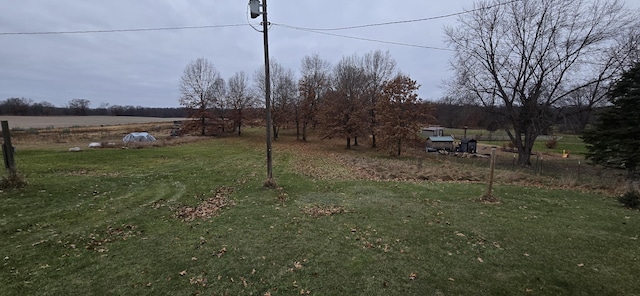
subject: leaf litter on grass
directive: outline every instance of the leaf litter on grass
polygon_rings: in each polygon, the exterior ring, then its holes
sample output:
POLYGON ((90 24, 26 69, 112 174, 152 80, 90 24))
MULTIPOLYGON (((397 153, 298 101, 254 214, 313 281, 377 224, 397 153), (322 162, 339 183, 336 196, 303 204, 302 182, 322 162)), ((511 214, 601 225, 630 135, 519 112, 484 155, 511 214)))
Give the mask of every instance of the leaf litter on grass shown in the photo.
POLYGON ((206 199, 196 206, 181 206, 176 213, 176 217, 186 222, 198 219, 205 220, 218 215, 220 210, 226 207, 235 205, 235 202, 228 197, 234 191, 234 187, 220 186, 215 191, 213 197, 206 198, 206 199))
POLYGON ((330 216, 336 214, 344 213, 345 211, 344 207, 343 206, 333 205, 323 205, 325 206, 317 205, 313 205, 315 206, 308 207, 304 207, 302 211, 313 218, 317 218, 325 216, 330 216))

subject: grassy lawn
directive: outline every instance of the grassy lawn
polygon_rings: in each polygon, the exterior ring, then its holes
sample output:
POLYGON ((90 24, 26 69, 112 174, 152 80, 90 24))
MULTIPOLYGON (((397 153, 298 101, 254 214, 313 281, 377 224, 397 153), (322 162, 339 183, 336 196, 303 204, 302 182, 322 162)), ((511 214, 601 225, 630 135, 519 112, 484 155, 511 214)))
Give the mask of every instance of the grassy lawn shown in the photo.
POLYGON ((262 137, 224 138, 169 147, 137 149, 101 149, 72 153, 59 149, 20 149, 15 161, 29 182, 28 188, 0 192, 0 285, 3 295, 429 295, 555 295, 560 294, 629 295, 639 294, 637 272, 640 267, 640 212, 623 209, 614 199, 595 193, 496 184, 495 193, 503 203, 485 204, 475 201, 486 190, 484 184, 469 182, 405 182, 358 179, 349 166, 329 156, 309 152, 302 143, 294 149, 275 142, 274 175, 281 189, 269 190, 261 187, 266 175, 262 137), (233 200, 210 218, 185 221, 176 214, 179 210, 222 196, 233 200))
MULTIPOLYGON (((571 151, 569 152, 573 155, 584 155, 587 151, 586 147, 579 135, 563 134, 556 134, 557 144, 556 148, 551 149, 546 147, 545 144, 548 136, 542 136, 538 138, 534 144, 533 150, 542 153, 549 152, 562 154, 563 150, 571 151)), ((499 147, 508 142, 508 138, 506 132, 502 130, 499 130, 492 133, 486 130, 478 129, 467 129, 467 136, 471 138, 481 138, 480 142, 487 144, 494 145, 499 147), (490 134, 493 138, 501 140, 488 141, 490 134)), ((458 140, 464 137, 464 129, 446 129, 444 134, 453 134, 458 140)))

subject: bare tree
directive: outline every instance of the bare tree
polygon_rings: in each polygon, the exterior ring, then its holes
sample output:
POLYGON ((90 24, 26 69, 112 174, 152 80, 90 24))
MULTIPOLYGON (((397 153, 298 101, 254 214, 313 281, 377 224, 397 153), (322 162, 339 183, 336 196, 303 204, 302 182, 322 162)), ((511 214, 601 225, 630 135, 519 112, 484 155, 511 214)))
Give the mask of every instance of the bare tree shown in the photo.
MULTIPOLYGON (((318 54, 313 55, 304 57, 301 63, 301 78, 299 82, 300 101, 299 114, 298 118, 300 119, 302 126, 302 140, 307 141, 307 130, 308 126, 316 121, 318 107, 322 99, 330 88, 330 63, 320 58, 318 54)), ((297 129, 299 128, 299 124, 297 124, 297 129)))
POLYGON ((77 115, 82 115, 80 116, 87 115, 89 108, 90 104, 90 100, 74 98, 75 99, 71 99, 68 103, 68 107, 72 113, 72 114, 77 115))
POLYGON ((612 68, 592 67, 593 61, 604 52, 618 35, 635 22, 622 3, 617 0, 590 1, 582 0, 523 0, 504 3, 493 0, 476 2, 473 11, 459 17, 459 26, 445 29, 448 43, 456 51, 452 63, 456 72, 455 87, 485 106, 500 106, 501 114, 509 124, 505 130, 518 151, 520 165, 529 165, 532 148, 537 137, 547 131, 555 121, 553 108, 576 90, 603 81, 609 74, 601 75, 612 68))
MULTIPOLYGON (((270 61, 271 99, 271 114, 273 134, 274 139, 278 138, 280 128, 291 122, 293 117, 295 100, 297 99, 297 89, 295 77, 292 69, 285 68, 274 60, 270 61)), ((265 88, 264 69, 256 71, 254 78, 257 88, 261 93, 265 93, 265 88)))
POLYGON ((235 73, 227 82, 227 94, 226 98, 228 103, 227 104, 231 111, 234 123, 234 127, 239 137, 241 134, 242 123, 245 117, 245 109, 252 107, 255 103, 255 97, 250 92, 248 77, 246 76, 245 72, 241 71, 235 73))
POLYGON ((21 115, 28 115, 29 109, 33 101, 33 99, 12 97, 0 102, 0 109, 2 110, 2 114, 21 115))
POLYGON ((191 118, 199 120, 199 127, 202 135, 206 135, 207 120, 213 117, 210 109, 214 106, 216 93, 220 87, 220 74, 212 63, 204 58, 198 58, 188 64, 185 68, 179 84, 181 95, 179 102, 187 111, 187 115, 191 118))
POLYGON ((376 115, 376 110, 375 106, 382 93, 384 83, 391 79, 394 74, 396 66, 396 62, 390 55, 388 51, 384 52, 377 50, 365 54, 363 61, 364 69, 369 81, 367 93, 369 100, 370 128, 372 138, 371 147, 376 147, 376 134, 375 132, 377 124, 376 115))

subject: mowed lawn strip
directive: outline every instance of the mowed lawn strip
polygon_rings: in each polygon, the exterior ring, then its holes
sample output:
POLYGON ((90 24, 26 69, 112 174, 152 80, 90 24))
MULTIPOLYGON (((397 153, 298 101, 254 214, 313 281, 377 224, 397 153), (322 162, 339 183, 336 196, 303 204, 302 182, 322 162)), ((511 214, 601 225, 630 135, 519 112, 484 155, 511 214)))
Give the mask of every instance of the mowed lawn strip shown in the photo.
POLYGON ((495 193, 503 203, 485 205, 476 201, 485 190, 484 184, 374 181, 347 177, 349 169, 329 158, 315 157, 307 150, 275 149, 274 174, 281 189, 268 190, 261 187, 266 175, 263 144, 245 137, 219 139, 170 147, 135 149, 101 149, 72 153, 47 149, 19 151, 16 157, 19 168, 29 182, 28 188, 0 192, 0 284, 4 295, 49 295, 74 294, 121 295, 221 295, 362 295, 577 294, 628 295, 637 293, 640 212, 625 210, 613 199, 601 195, 562 190, 497 185, 495 193), (231 201, 207 218, 186 221, 176 213, 224 197, 231 201), (325 179, 299 173, 298 166, 318 166, 320 171, 337 171, 325 179))

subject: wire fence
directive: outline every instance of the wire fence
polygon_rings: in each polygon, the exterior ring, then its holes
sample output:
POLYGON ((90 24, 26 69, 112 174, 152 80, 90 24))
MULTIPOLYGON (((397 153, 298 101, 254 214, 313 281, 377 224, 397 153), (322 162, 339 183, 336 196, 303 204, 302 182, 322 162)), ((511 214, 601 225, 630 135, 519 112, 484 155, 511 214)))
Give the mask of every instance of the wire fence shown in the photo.
MULTIPOLYGON (((564 183, 578 185, 584 185, 581 187, 607 189, 622 185, 625 181, 625 171, 599 166, 592 165, 580 157, 574 157, 562 158, 555 156, 541 154, 535 155, 531 155, 531 166, 520 166, 518 163, 518 157, 516 153, 509 153, 501 152, 496 155, 495 170, 518 172, 528 174, 532 176, 542 176, 560 180, 564 183)), ((445 155, 438 153, 429 153, 429 158, 434 158, 442 161, 446 161, 466 165, 469 169, 488 170, 490 163, 490 157, 487 153, 476 156, 469 154, 451 154, 445 155)))

